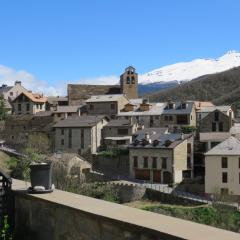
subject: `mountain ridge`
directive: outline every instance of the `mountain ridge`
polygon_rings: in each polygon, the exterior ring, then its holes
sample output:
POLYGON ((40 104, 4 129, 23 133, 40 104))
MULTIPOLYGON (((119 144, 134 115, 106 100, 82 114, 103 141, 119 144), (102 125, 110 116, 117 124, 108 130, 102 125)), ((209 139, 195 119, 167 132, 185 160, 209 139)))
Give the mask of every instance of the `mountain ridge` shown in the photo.
POLYGON ((184 83, 170 89, 157 91, 150 94, 144 96, 152 101, 165 101, 170 98, 173 100, 192 100, 211 101, 217 105, 224 104, 228 104, 239 105, 240 101, 240 67, 234 67, 234 68, 227 70, 223 72, 201 76, 186 83, 184 83))

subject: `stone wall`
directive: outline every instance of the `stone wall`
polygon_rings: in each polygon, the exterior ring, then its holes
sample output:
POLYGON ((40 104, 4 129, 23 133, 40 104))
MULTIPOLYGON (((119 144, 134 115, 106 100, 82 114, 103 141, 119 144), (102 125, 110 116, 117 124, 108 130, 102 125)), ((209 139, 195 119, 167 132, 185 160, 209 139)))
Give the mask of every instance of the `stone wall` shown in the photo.
POLYGON ((15 227, 16 239, 31 240, 126 240, 203 240, 211 240, 215 239, 222 240, 239 240, 239 234, 175 218, 140 210, 125 206, 67 192, 56 190, 52 193, 48 194, 27 194, 23 189, 27 188, 24 181, 13 180, 13 192, 15 199, 15 227))

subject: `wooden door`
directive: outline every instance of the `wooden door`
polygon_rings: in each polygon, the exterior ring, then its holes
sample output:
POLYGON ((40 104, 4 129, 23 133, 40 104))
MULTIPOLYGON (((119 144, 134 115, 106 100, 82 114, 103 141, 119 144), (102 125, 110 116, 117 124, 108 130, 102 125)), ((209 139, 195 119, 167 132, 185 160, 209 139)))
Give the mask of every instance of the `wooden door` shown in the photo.
POLYGON ((159 170, 153 170, 153 182, 155 182, 160 183, 161 181, 161 171, 159 170))

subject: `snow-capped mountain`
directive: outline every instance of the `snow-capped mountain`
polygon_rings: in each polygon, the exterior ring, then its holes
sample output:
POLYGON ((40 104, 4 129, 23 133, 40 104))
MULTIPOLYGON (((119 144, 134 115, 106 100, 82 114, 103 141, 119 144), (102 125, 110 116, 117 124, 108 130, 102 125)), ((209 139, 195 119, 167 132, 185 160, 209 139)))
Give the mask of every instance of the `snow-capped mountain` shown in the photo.
POLYGON ((196 59, 192 61, 188 62, 177 63, 172 65, 165 66, 161 68, 154 70, 142 75, 139 75, 139 82, 143 89, 144 85, 151 85, 152 87, 157 84, 158 86, 167 84, 168 85, 176 84, 191 80, 204 75, 216 73, 231 69, 231 68, 240 66, 240 52, 236 51, 229 51, 223 56, 216 59, 196 59))

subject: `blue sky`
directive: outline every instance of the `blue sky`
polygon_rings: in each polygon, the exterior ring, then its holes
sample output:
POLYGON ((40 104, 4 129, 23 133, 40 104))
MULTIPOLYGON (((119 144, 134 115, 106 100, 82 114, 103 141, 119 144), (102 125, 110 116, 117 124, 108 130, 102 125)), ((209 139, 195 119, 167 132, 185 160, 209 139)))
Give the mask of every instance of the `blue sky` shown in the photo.
POLYGON ((15 0, 7 1, 0 1, 0 63, 2 70, 0 68, 0 80, 12 80, 16 70, 16 76, 21 78, 26 75, 29 80, 34 79, 44 82, 44 86, 55 86, 69 82, 83 82, 89 79, 100 81, 98 77, 113 76, 118 76, 128 64, 134 65, 140 74, 168 64, 200 58, 218 57, 231 49, 240 50, 239 12, 240 6, 240 0, 84 0, 15 0), (8 71, 12 71, 10 76, 4 77, 8 71), (22 69, 26 72, 18 72, 22 69))

